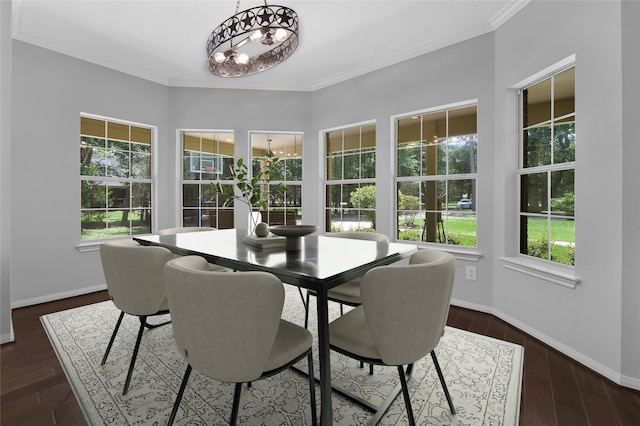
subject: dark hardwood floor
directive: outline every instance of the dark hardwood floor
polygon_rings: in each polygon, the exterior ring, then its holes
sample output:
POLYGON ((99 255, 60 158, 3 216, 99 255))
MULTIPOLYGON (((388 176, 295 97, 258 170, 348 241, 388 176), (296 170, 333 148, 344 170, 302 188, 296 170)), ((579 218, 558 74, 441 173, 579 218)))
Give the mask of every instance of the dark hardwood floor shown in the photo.
MULTIPOLYGON (((448 324, 454 327, 522 345, 525 349, 520 418, 520 425, 527 426, 539 425, 580 426, 640 425, 640 393, 617 385, 579 364, 505 322, 490 315, 452 306, 448 324)), ((39 320, 41 315, 108 299, 106 291, 13 310, 13 322, 16 341, 1 346, 1 410, 0 424, 8 426, 29 425, 86 425, 83 415, 39 320)))

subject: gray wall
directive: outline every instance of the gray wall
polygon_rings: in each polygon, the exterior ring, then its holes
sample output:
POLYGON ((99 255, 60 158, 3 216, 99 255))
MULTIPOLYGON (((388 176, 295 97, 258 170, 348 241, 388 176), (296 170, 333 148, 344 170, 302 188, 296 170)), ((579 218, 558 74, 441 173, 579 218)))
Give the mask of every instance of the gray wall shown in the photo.
POLYGON ((640 204, 640 168, 638 164, 640 153, 640 28, 640 2, 626 1, 622 3, 622 60, 623 108, 623 164, 622 235, 622 351, 622 374, 630 381, 640 379, 640 261, 640 222, 639 218, 640 204))
POLYGON ((11 316, 11 278, 10 274, 11 248, 11 139, 11 66, 12 61, 11 52, 11 18, 12 2, 4 2, 0 3, 0 344, 14 340, 11 316))
MULTIPOLYGON (((392 115, 477 98, 479 107, 478 214, 477 281, 465 281, 463 271, 469 260, 459 260, 454 293, 455 303, 496 314, 618 382, 640 389, 640 366, 638 263, 640 256, 637 215, 639 209, 638 132, 638 30, 633 27, 640 17, 637 4, 613 2, 532 2, 494 32, 312 93, 178 88, 168 88, 22 43, 13 42, 11 176, 11 296, 14 307, 105 287, 98 252, 80 253, 75 246, 79 242, 78 127, 80 111, 159 126, 158 167, 159 174, 158 227, 179 224, 177 171, 179 160, 176 129, 233 129, 236 133, 236 155, 246 157, 248 131, 304 131, 304 222, 323 224, 323 154, 321 130, 371 120, 377 123, 378 153, 378 200, 394 200, 392 115), (576 54, 577 132, 576 204, 577 274, 582 280, 574 290, 505 269, 499 258, 516 253, 515 218, 517 206, 515 179, 517 152, 517 97, 513 85, 568 56, 576 54)), ((378 204, 379 230, 393 236, 393 201, 378 204)))
POLYGON ((14 40, 13 46, 12 159, 12 257, 11 282, 12 300, 14 304, 35 303, 49 299, 51 295, 70 296, 89 289, 105 288, 98 252, 80 253, 75 246, 80 241, 79 214, 80 199, 79 186, 79 118, 81 112, 96 114, 159 126, 158 139, 160 148, 168 143, 168 88, 163 86, 14 40))
MULTIPOLYGON (((635 364, 635 379, 628 378, 627 383, 640 388, 637 372, 639 336, 623 345, 621 332, 624 316, 621 310, 623 282, 622 250, 638 261, 638 249, 630 244, 622 244, 624 234, 630 231, 623 224, 623 138, 621 44, 621 5, 617 2, 532 2, 495 32, 496 68, 495 76, 496 124, 495 140, 496 200, 492 212, 495 222, 496 256, 515 253, 514 218, 518 204, 515 189, 515 166, 517 134, 514 127, 517 117, 515 113, 516 93, 509 88, 526 78, 573 54, 576 58, 576 131, 577 137, 576 160, 576 260, 575 273, 583 280, 573 290, 506 269, 500 261, 494 261, 493 308, 502 317, 614 380, 621 381, 622 361, 635 364)), ((627 207, 637 211, 639 206, 637 194, 633 200, 627 200, 627 207)), ((637 310, 639 300, 635 293, 635 305, 637 310)), ((637 240, 637 233, 627 237, 637 240)))

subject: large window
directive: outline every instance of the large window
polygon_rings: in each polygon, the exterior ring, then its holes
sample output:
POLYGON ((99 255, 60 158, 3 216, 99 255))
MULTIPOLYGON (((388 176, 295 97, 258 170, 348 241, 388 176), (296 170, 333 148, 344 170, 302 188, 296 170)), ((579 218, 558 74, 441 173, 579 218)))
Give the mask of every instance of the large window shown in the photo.
POLYGON ((152 212, 152 143, 154 132, 152 127, 99 117, 80 116, 81 235, 81 239, 88 240, 150 233, 152 212))
POLYGON ((477 131, 477 106, 473 103, 445 107, 410 115, 396 119, 397 155, 397 239, 476 247, 476 227, 477 131))
POLYGON ((326 231, 330 232, 351 230, 370 231, 375 231, 376 196, 375 177, 375 168, 376 128, 375 124, 365 124, 332 131, 325 133, 326 173, 326 201, 325 205, 326 219, 326 231))
POLYGON ((228 206, 223 206, 225 199, 223 195, 215 192, 211 184, 221 180, 223 184, 233 185, 230 169, 234 163, 234 133, 227 131, 183 131, 182 136, 182 222, 183 226, 209 226, 220 229, 234 228, 233 202, 228 206))
POLYGON ((252 173, 256 177, 265 171, 268 155, 278 158, 275 168, 270 175, 270 181, 269 188, 261 189, 261 195, 267 198, 267 210, 261 212, 262 220, 270 225, 293 224, 300 223, 302 214, 302 134, 276 133, 251 133, 252 173))
POLYGON ((557 73, 522 90, 521 97, 521 114, 522 120, 520 144, 520 197, 519 248, 521 254, 565 264, 573 265, 575 260, 574 196, 575 140, 575 67, 557 73))

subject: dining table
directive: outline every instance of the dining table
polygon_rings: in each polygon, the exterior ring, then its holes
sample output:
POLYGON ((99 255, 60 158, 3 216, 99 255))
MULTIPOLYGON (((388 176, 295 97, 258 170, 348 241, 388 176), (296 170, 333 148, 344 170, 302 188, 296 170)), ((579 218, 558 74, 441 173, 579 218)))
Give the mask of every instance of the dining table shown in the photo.
POLYGON ((318 349, 320 400, 320 424, 325 425, 332 425, 332 391, 330 357, 328 299, 327 292, 332 288, 363 275, 372 268, 397 262, 408 257, 418 249, 415 244, 391 242, 387 243, 341 238, 334 238, 313 234, 300 237, 296 250, 287 250, 285 245, 262 248, 243 242, 247 235, 247 230, 239 229, 218 230, 162 235, 146 235, 132 236, 139 244, 165 247, 177 255, 196 255, 201 256, 211 263, 238 271, 264 271, 275 275, 283 282, 300 288, 314 290, 317 296, 318 349))

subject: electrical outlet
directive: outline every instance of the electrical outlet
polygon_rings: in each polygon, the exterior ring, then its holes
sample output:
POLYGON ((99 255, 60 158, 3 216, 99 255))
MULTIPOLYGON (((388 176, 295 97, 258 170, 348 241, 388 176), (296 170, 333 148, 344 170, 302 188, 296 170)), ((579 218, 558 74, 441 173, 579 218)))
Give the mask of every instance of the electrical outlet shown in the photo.
POLYGON ((476 279, 476 267, 474 266, 466 266, 466 279, 469 280, 475 281, 476 279))

